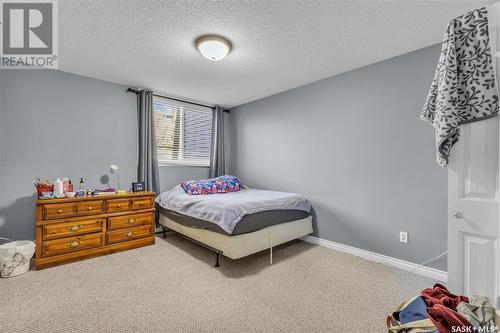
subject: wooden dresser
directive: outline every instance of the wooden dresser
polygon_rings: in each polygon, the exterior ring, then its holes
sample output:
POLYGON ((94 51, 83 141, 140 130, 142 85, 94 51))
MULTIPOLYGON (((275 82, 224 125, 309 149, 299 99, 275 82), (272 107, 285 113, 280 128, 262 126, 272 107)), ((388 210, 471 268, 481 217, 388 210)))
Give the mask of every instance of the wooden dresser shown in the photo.
POLYGON ((142 192, 114 195, 106 195, 44 200, 37 200, 36 243, 36 250, 35 269, 42 269, 61 264, 149 245, 155 242, 154 231, 155 221, 155 194, 151 192, 142 192))

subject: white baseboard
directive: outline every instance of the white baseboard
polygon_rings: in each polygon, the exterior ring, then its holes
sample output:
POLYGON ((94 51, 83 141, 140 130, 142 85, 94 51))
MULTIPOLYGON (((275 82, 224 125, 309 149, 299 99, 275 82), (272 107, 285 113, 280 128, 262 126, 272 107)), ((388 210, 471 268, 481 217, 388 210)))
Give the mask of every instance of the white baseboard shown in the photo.
POLYGON ((350 246, 324 239, 308 235, 300 238, 302 240, 314 244, 322 246, 359 257, 368 260, 405 270, 434 279, 445 282, 447 281, 447 272, 425 266, 423 266, 410 262, 384 255, 350 246))

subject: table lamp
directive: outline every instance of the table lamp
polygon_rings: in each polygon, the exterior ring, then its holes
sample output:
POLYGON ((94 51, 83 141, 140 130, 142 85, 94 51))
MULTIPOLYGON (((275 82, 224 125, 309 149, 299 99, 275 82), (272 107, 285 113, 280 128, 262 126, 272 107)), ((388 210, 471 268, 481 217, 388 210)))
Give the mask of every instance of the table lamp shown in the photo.
POLYGON ((117 187, 116 192, 118 193, 120 189, 120 183, 119 172, 118 174, 119 169, 118 165, 114 164, 111 164, 110 166, 110 170, 112 174, 116 175, 117 179, 117 187))

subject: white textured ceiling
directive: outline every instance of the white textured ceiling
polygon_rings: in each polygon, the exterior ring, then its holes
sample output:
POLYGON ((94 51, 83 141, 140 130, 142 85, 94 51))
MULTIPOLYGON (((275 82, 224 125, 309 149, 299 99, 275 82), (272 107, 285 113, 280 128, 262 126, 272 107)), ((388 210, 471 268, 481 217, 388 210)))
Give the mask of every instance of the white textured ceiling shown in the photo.
POLYGON ((59 57, 61 70, 132 86, 147 87, 170 94, 208 103, 235 106, 343 72, 440 42, 448 20, 467 11, 493 1, 250 1, 191 1, 59 0, 59 57), (230 39, 234 48, 227 58, 217 63, 202 58, 193 45, 194 38, 206 33, 223 35, 230 39))

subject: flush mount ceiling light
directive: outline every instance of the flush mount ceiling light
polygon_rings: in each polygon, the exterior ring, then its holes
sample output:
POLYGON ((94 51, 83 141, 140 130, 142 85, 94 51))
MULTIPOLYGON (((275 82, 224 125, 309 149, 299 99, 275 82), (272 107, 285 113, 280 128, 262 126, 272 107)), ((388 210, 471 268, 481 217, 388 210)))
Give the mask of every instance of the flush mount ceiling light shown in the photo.
POLYGON ((215 61, 221 60, 227 56, 231 49, 231 42, 225 38, 221 36, 213 35, 205 35, 196 39, 195 45, 203 57, 210 60, 215 61))

